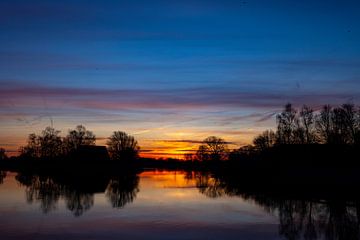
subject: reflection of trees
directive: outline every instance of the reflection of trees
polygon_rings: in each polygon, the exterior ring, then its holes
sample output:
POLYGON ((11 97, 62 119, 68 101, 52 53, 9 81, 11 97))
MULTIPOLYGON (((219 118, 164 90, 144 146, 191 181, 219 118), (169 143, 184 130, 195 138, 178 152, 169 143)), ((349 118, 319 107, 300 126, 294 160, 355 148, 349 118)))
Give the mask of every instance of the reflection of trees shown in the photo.
POLYGON ((126 175, 120 176, 110 179, 105 193, 107 197, 111 203, 114 208, 120 208, 124 207, 127 203, 131 203, 135 199, 137 194, 139 191, 138 185, 139 183, 139 178, 138 176, 134 174, 135 175, 126 175))
POLYGON ((6 177, 6 172, 4 171, 0 171, 0 183, 1 185, 6 177))
POLYGON ((72 212, 76 217, 80 216, 94 205, 94 192, 104 192, 114 208, 119 208, 124 207, 127 203, 131 203, 136 197, 136 195, 139 191, 138 185, 139 183, 139 177, 135 174, 127 174, 115 177, 105 176, 87 176, 45 176, 20 173, 16 176, 16 180, 22 185, 26 187, 25 189, 27 202, 30 204, 35 202, 40 203, 41 210, 45 213, 55 210, 60 198, 65 201, 66 208, 72 212))
POLYGON ((208 174, 191 174, 195 177, 197 186, 200 192, 209 197, 216 197, 224 195, 235 196, 239 196, 246 200, 254 202, 262 207, 267 211, 279 217, 279 232, 285 239, 292 240, 303 239, 307 240, 322 239, 330 240, 341 239, 351 240, 360 239, 360 200, 346 201, 339 196, 339 198, 318 200, 316 199, 306 199, 299 196, 302 200, 298 200, 279 195, 272 195, 264 193, 244 191, 239 182, 234 179, 222 177, 212 177, 208 174))
POLYGON ((17 174, 16 178, 22 185, 26 186, 26 198, 28 203, 32 203, 36 201, 40 202, 40 206, 43 212, 47 213, 55 209, 61 194, 61 187, 57 184, 51 178, 47 177, 43 177, 23 174, 17 174))
POLYGON ((65 200, 67 208, 76 216, 80 216, 81 215, 92 207, 94 203, 93 193, 82 192, 76 189, 70 187, 69 185, 63 184, 51 177, 47 176, 43 176, 22 174, 18 174, 16 178, 19 183, 26 187, 26 198, 28 203, 39 202, 42 210, 45 213, 55 210, 59 200, 61 197, 65 200))
POLYGON ((94 205, 94 195, 92 194, 86 193, 82 193, 75 191, 67 191, 64 195, 67 208, 76 216, 80 216, 94 205))
POLYGON ((220 179, 212 178, 210 174, 195 174, 196 185, 199 190, 199 192, 209 197, 214 198, 222 196, 225 194, 223 186, 221 185, 221 181, 218 180, 220 179))

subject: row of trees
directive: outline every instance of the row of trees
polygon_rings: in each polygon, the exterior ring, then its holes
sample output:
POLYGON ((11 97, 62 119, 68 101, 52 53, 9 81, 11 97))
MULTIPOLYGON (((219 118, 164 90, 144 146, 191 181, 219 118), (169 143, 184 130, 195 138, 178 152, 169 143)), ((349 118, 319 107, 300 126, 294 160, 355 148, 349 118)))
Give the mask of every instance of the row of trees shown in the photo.
POLYGON ((227 146, 228 144, 224 139, 214 136, 210 136, 203 140, 203 141, 196 152, 196 154, 185 154, 185 157, 184 155, 185 160, 198 161, 220 161, 225 160, 228 158, 229 150, 227 146))
MULTIPOLYGON (((22 157, 29 158, 52 158, 67 157, 77 150, 81 146, 94 146, 96 142, 96 137, 93 132, 88 130, 82 125, 78 125, 75 129, 69 131, 65 137, 60 136, 60 131, 50 127, 45 128, 39 136, 34 133, 30 134, 28 138, 27 145, 20 149, 22 157)), ((134 137, 120 131, 115 131, 108 139, 107 144, 110 157, 115 160, 137 158, 140 149, 137 142, 134 137)))
POLYGON ((206 138, 200 146, 195 154, 185 154, 185 160, 192 160, 204 161, 213 160, 224 160, 230 157, 237 158, 238 155, 250 155, 256 152, 261 152, 276 145, 299 144, 335 144, 360 145, 360 108, 352 104, 348 103, 338 107, 333 107, 326 105, 319 111, 315 111, 311 108, 305 105, 299 110, 295 109, 290 103, 286 104, 282 112, 276 116, 277 126, 276 131, 271 130, 267 130, 254 138, 252 145, 248 145, 232 151, 228 150, 226 141, 218 137, 213 136, 206 138))
MULTIPOLYGON (((300 144, 335 144, 360 145, 360 108, 352 104, 348 103, 338 107, 332 107, 326 104, 320 111, 315 111, 311 108, 305 105, 300 109, 295 109, 290 103, 285 105, 284 110, 276 116, 277 126, 276 131, 271 130, 267 130, 254 138, 252 145, 248 145, 233 151, 229 151, 227 147, 227 143, 224 139, 214 136, 206 138, 199 147, 196 154, 186 154, 184 159, 189 160, 207 161, 210 160, 219 161, 228 159, 229 155, 233 156, 246 154, 250 155, 254 152, 260 152, 277 145, 300 144)), ((21 149, 22 156, 34 158, 53 158, 66 156, 77 150, 79 146, 88 145, 95 145, 96 138, 94 134, 83 126, 79 125, 73 130, 69 130, 68 134, 63 139, 60 135, 61 132, 51 127, 46 128, 41 135, 31 134, 29 136, 27 145, 21 149)), ((137 142, 134 137, 120 131, 115 131, 108 139, 107 144, 109 153, 111 158, 116 160, 137 158, 139 153, 139 147, 137 142)))
POLYGON ((329 105, 325 105, 321 110, 317 112, 305 105, 299 110, 295 109, 291 104, 287 104, 282 112, 276 116, 277 124, 277 128, 276 132, 268 130, 253 139, 253 146, 258 150, 263 150, 275 145, 290 144, 337 144, 360 145, 360 108, 356 108, 354 104, 347 103, 339 107, 332 107, 329 105))

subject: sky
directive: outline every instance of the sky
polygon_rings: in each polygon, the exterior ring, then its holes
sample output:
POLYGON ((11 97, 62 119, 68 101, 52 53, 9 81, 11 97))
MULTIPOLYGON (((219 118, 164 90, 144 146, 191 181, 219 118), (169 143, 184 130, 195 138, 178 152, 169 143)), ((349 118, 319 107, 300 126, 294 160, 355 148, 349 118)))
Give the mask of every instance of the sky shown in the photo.
POLYGON ((33 1, 1 0, 0 5, 0 145, 11 155, 16 155, 20 145, 25 145, 28 134, 37 133, 51 124, 65 135, 78 124, 83 124, 97 136, 97 145, 104 145, 113 131, 124 131, 135 136, 141 147, 143 156, 166 157, 171 156, 180 157, 185 153, 195 150, 200 141, 211 135, 222 137, 234 148, 251 143, 252 138, 264 130, 275 127, 275 116, 288 101, 299 107, 304 103, 318 110, 323 104, 335 105, 347 102, 358 104, 360 100, 360 1, 340 1, 230 0, 198 0, 78 1, 33 1))

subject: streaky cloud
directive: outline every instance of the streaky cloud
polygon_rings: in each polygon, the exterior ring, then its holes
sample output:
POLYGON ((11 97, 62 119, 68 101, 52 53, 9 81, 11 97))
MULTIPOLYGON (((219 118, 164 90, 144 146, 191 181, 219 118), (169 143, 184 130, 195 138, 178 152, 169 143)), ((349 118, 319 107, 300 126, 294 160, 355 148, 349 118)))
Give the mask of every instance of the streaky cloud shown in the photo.
POLYGON ((45 98, 50 107, 55 107, 59 105, 65 105, 69 108, 73 107, 87 109, 102 110, 139 109, 196 109, 204 107, 210 108, 217 107, 225 107, 236 108, 247 107, 251 108, 276 109, 288 102, 296 104, 304 103, 313 106, 319 105, 327 103, 334 104, 338 104, 351 99, 357 102, 360 97, 360 92, 355 92, 351 94, 334 89, 330 92, 279 92, 264 90, 249 90, 233 89, 229 86, 217 87, 219 86, 212 86, 192 88, 177 88, 157 90, 151 89, 105 89, 83 88, 59 87, 19 85, 18 83, 3 83, 0 93, 0 106, 8 106, 8 100, 10 99, 16 104, 39 103, 45 98))

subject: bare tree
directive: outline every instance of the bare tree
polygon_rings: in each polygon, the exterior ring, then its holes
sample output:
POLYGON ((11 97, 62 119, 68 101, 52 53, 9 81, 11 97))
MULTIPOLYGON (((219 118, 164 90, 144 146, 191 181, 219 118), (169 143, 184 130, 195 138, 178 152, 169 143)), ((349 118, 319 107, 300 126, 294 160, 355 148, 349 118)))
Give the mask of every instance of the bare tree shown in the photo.
POLYGON ((281 144, 290 144, 294 142, 293 140, 294 131, 297 127, 296 119, 296 115, 297 111, 294 109, 290 103, 289 103, 287 104, 286 104, 284 109, 283 112, 277 115, 277 122, 278 128, 277 126, 278 136, 278 142, 281 144))
POLYGON ((332 109, 330 105, 325 105, 316 119, 316 128, 319 136, 322 142, 327 144, 330 143, 331 143, 332 127, 332 109))
POLYGON ((62 153, 62 140, 60 136, 59 137, 60 132, 51 127, 47 127, 42 131, 42 135, 38 136, 34 133, 29 135, 27 145, 21 148, 21 156, 29 158, 52 158, 60 156, 62 153))
POLYGON ((356 118, 356 127, 354 140, 354 144, 359 145, 360 143, 360 106, 357 111, 356 118))
POLYGON ((348 103, 342 105, 343 115, 345 128, 347 133, 346 132, 347 143, 354 144, 356 140, 357 128, 358 130, 357 121, 357 113, 354 104, 348 103))
POLYGON ((60 136, 59 137, 60 132, 51 127, 47 127, 42 131, 42 135, 38 137, 40 146, 40 151, 41 157, 46 158, 53 158, 61 155, 62 153, 62 140, 60 136))
POLYGON ((35 133, 33 133, 28 136, 27 145, 23 147, 20 148, 21 156, 25 157, 26 158, 39 158, 40 156, 40 145, 38 137, 35 133))
POLYGON ((271 130, 266 130, 261 134, 254 138, 253 143, 257 151, 263 151, 273 146, 276 142, 276 134, 271 130))
POLYGON ((315 129, 315 120, 313 111, 314 110, 309 107, 305 105, 304 105, 301 110, 300 113, 300 122, 304 130, 305 136, 305 143, 307 144, 311 144, 316 142, 315 129))
POLYGON ((196 153, 196 159, 199 161, 206 161, 210 159, 210 155, 208 151, 208 147, 205 145, 200 145, 196 153))
POLYGON ((110 137, 108 141, 107 142, 109 152, 111 159, 116 160, 129 160, 133 159, 138 158, 139 151, 140 149, 137 142, 133 136, 131 136, 124 132, 119 131, 115 131, 110 137))
POLYGON ((226 159, 228 151, 227 147, 227 143, 222 139, 214 136, 211 136, 203 140, 204 144, 200 145, 198 150, 197 153, 198 159, 201 161, 212 160, 217 161, 226 159))
POLYGON ((72 151, 77 149, 79 146, 84 145, 95 145, 96 138, 92 131, 88 131, 83 125, 78 125, 75 130, 70 130, 68 134, 64 139, 64 143, 65 151, 68 153, 72 151))

